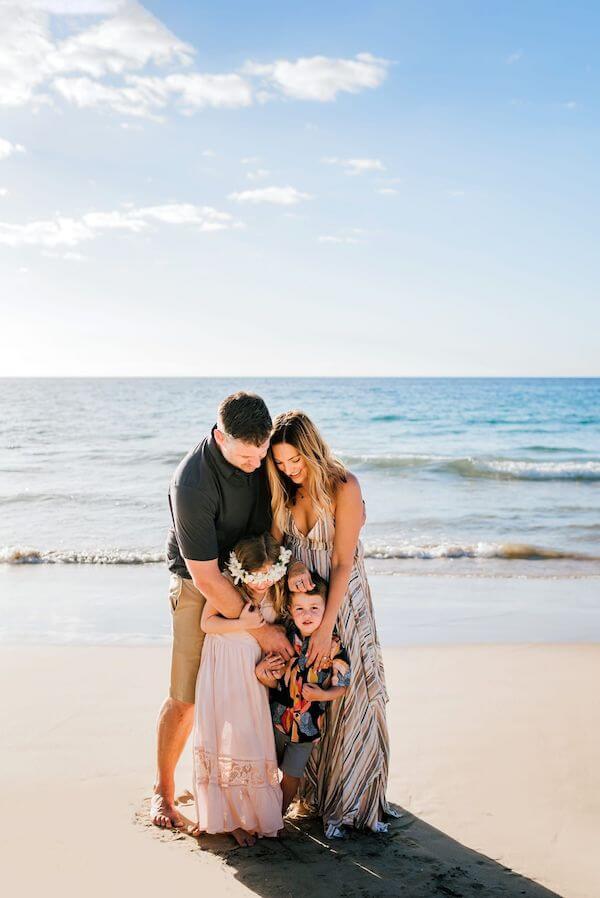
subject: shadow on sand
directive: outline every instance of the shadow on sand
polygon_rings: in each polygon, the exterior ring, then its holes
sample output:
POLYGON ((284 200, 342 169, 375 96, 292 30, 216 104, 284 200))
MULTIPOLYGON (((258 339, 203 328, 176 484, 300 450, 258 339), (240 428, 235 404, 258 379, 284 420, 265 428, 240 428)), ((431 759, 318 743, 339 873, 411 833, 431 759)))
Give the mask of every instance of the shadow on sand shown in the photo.
MULTIPOLYGON (((388 834, 353 833, 343 840, 325 841, 320 821, 306 818, 287 819, 285 824, 286 834, 280 839, 262 839, 252 848, 238 848, 227 835, 202 835, 196 838, 178 831, 164 832, 153 827, 148 816, 149 799, 134 821, 149 828, 156 837, 165 841, 178 841, 203 860, 210 854, 222 864, 225 875, 229 874, 261 898, 338 898, 391 898, 396 895, 411 898, 451 898, 521 896, 528 898, 560 898, 557 894, 482 854, 468 848, 396 805, 402 816, 391 820, 388 834)), ((180 812, 193 803, 192 796, 185 795, 178 801, 180 812)))

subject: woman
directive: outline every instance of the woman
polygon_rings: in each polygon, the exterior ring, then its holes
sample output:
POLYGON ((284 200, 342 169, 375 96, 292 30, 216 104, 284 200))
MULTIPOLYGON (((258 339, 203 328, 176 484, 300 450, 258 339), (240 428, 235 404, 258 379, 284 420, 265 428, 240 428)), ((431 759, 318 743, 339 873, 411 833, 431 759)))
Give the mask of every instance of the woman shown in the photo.
POLYGON ((388 776, 389 744, 385 714, 386 692, 383 665, 359 535, 363 520, 364 510, 359 482, 334 456, 307 415, 295 410, 277 416, 266 462, 272 497, 274 539, 284 542, 298 562, 289 569, 289 588, 303 592, 311 587, 309 570, 315 570, 330 582, 326 610, 322 623, 312 636, 308 660, 318 667, 329 658, 334 626, 349 655, 354 678, 344 697, 328 709, 326 733, 310 759, 301 798, 322 816, 327 838, 343 836, 343 825, 380 831, 388 829, 382 818, 387 814, 395 816, 385 797, 388 776))

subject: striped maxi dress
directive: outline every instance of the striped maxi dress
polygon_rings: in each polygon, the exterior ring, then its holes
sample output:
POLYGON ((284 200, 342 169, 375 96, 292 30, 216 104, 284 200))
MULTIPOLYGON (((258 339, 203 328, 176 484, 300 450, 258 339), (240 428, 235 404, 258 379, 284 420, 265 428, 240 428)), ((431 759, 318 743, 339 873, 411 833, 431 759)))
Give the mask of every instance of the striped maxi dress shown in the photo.
MULTIPOLYGON (((300 791, 300 797, 308 807, 322 817, 326 836, 333 837, 342 835, 344 825, 384 832, 387 828, 382 819, 385 815, 398 816, 386 801, 389 760, 389 742, 385 711, 387 696, 382 656, 377 634, 371 596, 364 565, 364 550, 359 540, 356 550, 347 592, 338 615, 337 630, 350 659, 351 669, 351 683, 343 698, 327 704, 326 733, 313 750, 300 791)), ((305 537, 298 529, 289 508, 283 541, 297 559, 329 581, 335 529, 334 519, 328 513, 319 518, 310 532, 305 537)))

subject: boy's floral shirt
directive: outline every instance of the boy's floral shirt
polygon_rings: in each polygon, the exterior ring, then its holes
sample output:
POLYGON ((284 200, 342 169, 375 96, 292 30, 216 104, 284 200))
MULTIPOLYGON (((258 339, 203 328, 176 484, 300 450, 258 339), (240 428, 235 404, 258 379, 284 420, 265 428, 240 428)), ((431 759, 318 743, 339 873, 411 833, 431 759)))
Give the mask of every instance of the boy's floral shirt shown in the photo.
POLYGON ((287 635, 296 653, 288 662, 284 674, 278 681, 276 687, 270 688, 270 706, 274 727, 288 736, 292 742, 313 742, 318 740, 323 730, 326 702, 309 701, 302 697, 302 687, 304 683, 310 683, 325 689, 335 686, 348 686, 350 682, 350 665, 348 655, 334 632, 335 647, 332 658, 327 667, 317 671, 307 665, 306 658, 309 647, 310 637, 303 637, 292 621, 287 627, 287 635))

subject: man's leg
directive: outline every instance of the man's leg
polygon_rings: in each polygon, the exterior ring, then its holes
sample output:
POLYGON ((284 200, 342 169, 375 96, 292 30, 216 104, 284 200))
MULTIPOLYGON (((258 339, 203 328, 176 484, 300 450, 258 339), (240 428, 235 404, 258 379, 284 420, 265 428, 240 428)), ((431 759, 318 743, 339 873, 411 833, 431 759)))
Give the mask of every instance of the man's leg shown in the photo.
POLYGON ((172 612, 173 640, 170 693, 160 709, 157 725, 157 771, 151 807, 151 820, 157 826, 167 828, 181 825, 182 819, 175 808, 175 769, 193 727, 193 714, 196 682, 204 636, 200 626, 201 615, 205 599, 190 581, 172 574, 169 594, 172 612))
POLYGON ((168 697, 160 709, 157 726, 157 773, 151 805, 151 820, 157 826, 167 828, 176 827, 182 825, 182 819, 174 805, 175 793, 175 768, 191 732, 193 724, 193 704, 185 703, 168 697))

